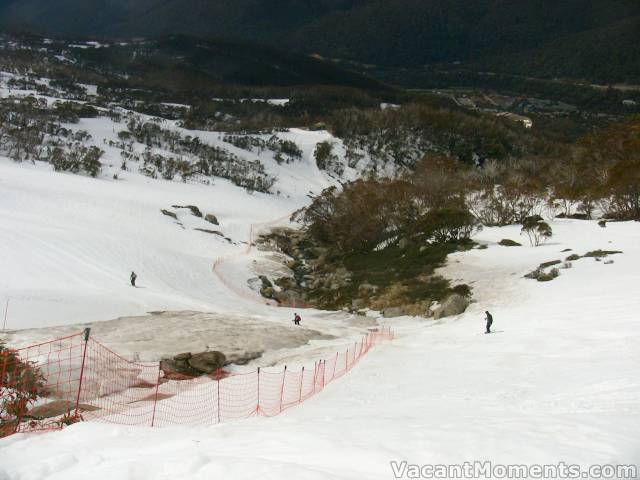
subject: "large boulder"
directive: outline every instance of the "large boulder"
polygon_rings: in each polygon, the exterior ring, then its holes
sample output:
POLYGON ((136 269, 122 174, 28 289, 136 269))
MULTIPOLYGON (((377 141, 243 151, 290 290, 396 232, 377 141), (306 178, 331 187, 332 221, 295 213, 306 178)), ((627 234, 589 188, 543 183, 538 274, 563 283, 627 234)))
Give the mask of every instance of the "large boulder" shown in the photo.
POLYGON ((433 317, 435 320, 445 317, 457 315, 464 313, 469 305, 469 300, 464 296, 457 294, 453 294, 448 297, 438 306, 433 311, 433 317))
POLYGON ((273 296, 280 304, 293 306, 303 304, 304 300, 300 294, 296 291, 292 290, 282 290, 274 293, 273 292, 273 296))
POLYGON ((216 351, 212 351, 193 354, 189 352, 179 354, 169 359, 163 359, 160 364, 161 370, 165 373, 165 377, 173 379, 180 379, 183 377, 194 377, 212 373, 221 368, 227 363, 226 357, 222 352, 216 351))
POLYGON ((226 357, 222 352, 216 351, 212 351, 208 352, 205 352, 194 354, 187 360, 190 367, 204 374, 210 374, 223 367, 226 363, 226 357))

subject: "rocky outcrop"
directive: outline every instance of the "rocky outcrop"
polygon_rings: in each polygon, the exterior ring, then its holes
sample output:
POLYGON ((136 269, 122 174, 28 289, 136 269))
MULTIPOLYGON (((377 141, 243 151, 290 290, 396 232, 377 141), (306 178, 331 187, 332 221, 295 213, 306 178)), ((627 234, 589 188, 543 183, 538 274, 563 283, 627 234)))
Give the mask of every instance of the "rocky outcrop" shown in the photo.
POLYGON ((464 313, 469 305, 469 300, 462 295, 454 294, 448 297, 439 305, 433 310, 433 317, 435 320, 445 317, 457 315, 464 313))
POLYGON ((176 213, 169 211, 165 209, 161 209, 161 213, 166 216, 168 216, 172 218, 177 220, 178 218, 176 213))
POLYGON ((222 368, 228 363, 226 357, 222 352, 216 351, 210 351, 193 354, 189 352, 179 354, 169 359, 163 359, 160 363, 160 369, 165 373, 165 377, 171 379, 179 379, 180 376, 191 377, 199 376, 213 373, 222 368))
POLYGON ((213 230, 200 228, 195 228, 194 230, 206 233, 223 237, 224 236, 221 232, 213 230))
POLYGON ((210 374, 223 367, 226 363, 226 358, 224 354, 218 351, 212 351, 210 352, 204 352, 192 355, 188 360, 189 366, 194 369, 205 374, 210 374))
POLYGON ((201 218, 203 215, 199 208, 197 206, 191 205, 179 206, 181 205, 172 205, 173 208, 184 209, 189 209, 194 216, 201 218))
POLYGON ((215 225, 219 225, 219 222, 217 218, 214 214, 208 213, 204 218, 204 220, 210 223, 215 225))

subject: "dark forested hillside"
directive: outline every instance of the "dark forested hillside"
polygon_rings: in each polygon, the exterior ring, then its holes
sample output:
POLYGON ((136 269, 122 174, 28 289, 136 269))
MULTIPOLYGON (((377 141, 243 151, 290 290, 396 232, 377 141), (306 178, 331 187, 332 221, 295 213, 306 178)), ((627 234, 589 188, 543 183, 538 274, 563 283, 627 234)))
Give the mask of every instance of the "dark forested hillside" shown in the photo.
POLYGON ((562 76, 600 81, 618 81, 637 82, 640 78, 640 3, 633 0, 393 0, 110 0, 0 0, 0 28, 16 30, 28 30, 49 34, 131 37, 181 33, 210 37, 247 40, 274 45, 282 49, 377 65, 400 67, 439 63, 466 62, 527 75, 562 76))

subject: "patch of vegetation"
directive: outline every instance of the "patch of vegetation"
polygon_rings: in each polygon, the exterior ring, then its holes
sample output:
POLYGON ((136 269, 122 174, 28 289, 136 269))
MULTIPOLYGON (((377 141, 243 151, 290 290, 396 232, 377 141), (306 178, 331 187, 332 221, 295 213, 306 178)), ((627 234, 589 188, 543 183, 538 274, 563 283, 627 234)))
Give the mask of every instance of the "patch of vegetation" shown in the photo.
POLYGON ((519 243, 510 239, 503 239, 499 242, 498 243, 499 245, 509 247, 521 246, 523 245, 519 243))
POLYGON ((590 251, 583 255, 583 257, 590 258, 601 258, 616 254, 621 254, 624 252, 620 251, 612 251, 597 249, 599 250, 590 251))
POLYGON ((34 363, 22 360, 16 352, 0 342, 0 438, 15 433, 20 423, 25 417, 31 405, 35 403, 37 399, 46 394, 45 379, 43 374, 34 363))
POLYGON ((368 307, 381 309, 392 306, 401 306, 406 309, 414 309, 415 314, 424 314, 432 301, 441 300, 454 292, 467 297, 472 292, 467 285, 451 286, 449 281, 433 273, 435 269, 443 265, 449 253, 473 247, 473 243, 440 243, 429 245, 408 245, 402 248, 396 244, 383 249, 364 252, 353 252, 345 255, 320 245, 305 232, 286 231, 273 233, 261 238, 261 242, 275 244, 282 251, 295 259, 288 264, 295 276, 276 279, 273 283, 265 277, 261 278, 262 284, 261 293, 265 296, 286 303, 293 297, 318 308, 331 309, 350 308, 356 304, 361 308, 368 307))
POLYGON ((546 272, 541 268, 539 268, 524 276, 525 278, 534 279, 540 282, 547 282, 556 278, 561 274, 557 268, 553 268, 546 272))
POLYGON ((540 269, 544 269, 555 265, 561 264, 563 262, 560 260, 555 260, 546 262, 540 264, 538 268, 540 269))

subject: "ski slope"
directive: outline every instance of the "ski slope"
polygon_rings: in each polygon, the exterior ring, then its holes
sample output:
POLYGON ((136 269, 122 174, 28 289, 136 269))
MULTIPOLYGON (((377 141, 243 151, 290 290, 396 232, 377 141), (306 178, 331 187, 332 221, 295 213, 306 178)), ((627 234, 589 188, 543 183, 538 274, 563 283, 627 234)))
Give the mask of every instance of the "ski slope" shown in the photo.
MULTIPOLYGON (((127 315, 139 315, 156 310, 185 310, 227 312, 261 313, 267 310, 253 293, 253 301, 232 294, 212 271, 213 263, 221 257, 239 257, 221 267, 222 273, 251 295, 245 282, 256 273, 250 271, 251 264, 260 254, 244 257, 252 224, 263 226, 286 225, 290 214, 309 202, 309 196, 336 182, 316 168, 313 153, 316 143, 330 137, 328 133, 297 130, 281 133, 282 137, 295 140, 304 153, 301 161, 281 166, 266 154, 256 155, 224 143, 223 147, 250 160, 259 160, 278 180, 274 188, 279 194, 249 193, 221 178, 209 184, 152 179, 138 173, 136 164, 128 171, 121 171, 120 150, 104 144, 117 139, 117 134, 124 126, 102 117, 84 120, 68 127, 89 132, 95 145, 105 150, 102 173, 98 179, 54 171, 46 164, 15 163, 0 157, 0 263, 4 269, 0 281, 0 302, 9 301, 7 328, 11 330, 112 319, 127 315), (176 209, 171 205, 196 205, 204 215, 212 212, 220 222, 219 227, 192 215, 188 209, 176 209), (132 270, 138 274, 138 289, 129 285, 129 275, 132 270), (178 221, 161 213, 162 208, 178 214, 178 221), (194 230, 198 228, 219 231, 220 235, 194 230)), ((204 141, 213 145, 223 145, 219 134, 212 132, 194 132, 204 141)))
POLYGON ((556 464, 561 461, 583 465, 640 463, 640 327, 637 282, 640 265, 639 225, 634 222, 613 224, 602 230, 595 222, 554 221, 554 239, 542 247, 501 247, 495 243, 503 238, 519 239, 517 227, 486 229, 475 239, 489 247, 453 255, 442 273, 474 283, 476 301, 465 314, 437 322, 415 318, 389 319, 396 333, 396 341, 380 346, 347 375, 302 406, 270 420, 262 418, 208 428, 132 428, 86 423, 43 435, 15 435, 0 442, 0 479, 176 479, 208 479, 220 476, 229 479, 394 479, 390 462, 455 464, 475 460, 506 464, 556 464), (596 249, 622 250, 610 265, 585 257, 550 283, 541 283, 521 277, 540 263, 596 249), (496 334, 483 335, 482 312, 487 308, 494 314, 496 334))

